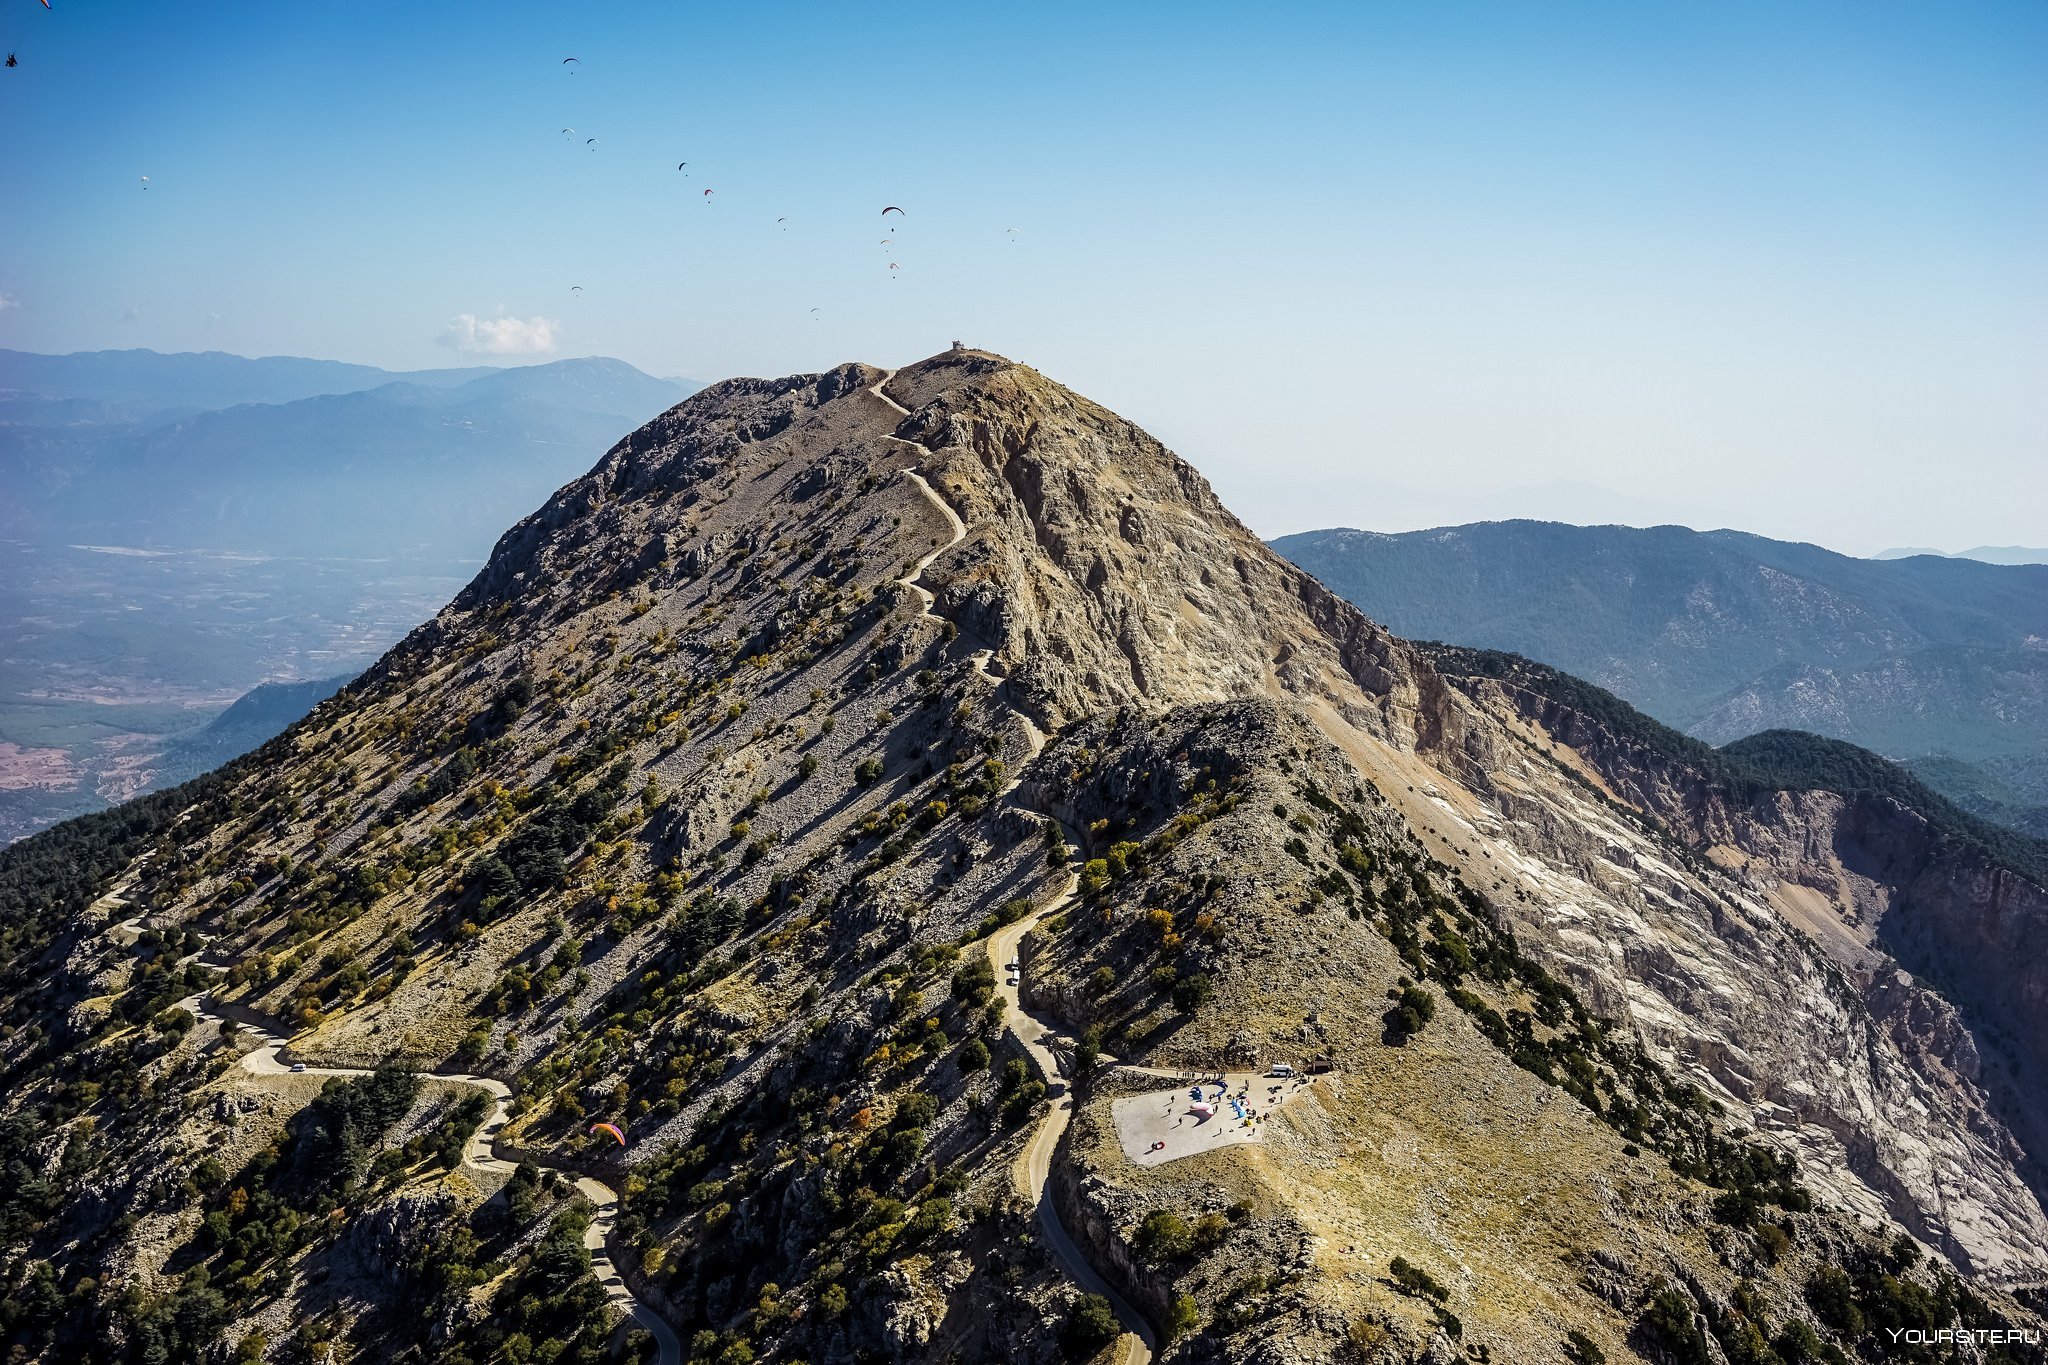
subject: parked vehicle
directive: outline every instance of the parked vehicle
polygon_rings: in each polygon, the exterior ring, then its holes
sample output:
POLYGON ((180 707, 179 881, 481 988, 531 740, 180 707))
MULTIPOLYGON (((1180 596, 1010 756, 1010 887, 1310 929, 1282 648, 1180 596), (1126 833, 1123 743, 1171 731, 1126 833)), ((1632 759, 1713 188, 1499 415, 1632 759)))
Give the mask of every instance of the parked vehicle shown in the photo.
POLYGON ((1284 1063, 1276 1063, 1268 1069, 1267 1076, 1274 1078, 1290 1078, 1295 1074, 1295 1070, 1291 1065, 1284 1063))

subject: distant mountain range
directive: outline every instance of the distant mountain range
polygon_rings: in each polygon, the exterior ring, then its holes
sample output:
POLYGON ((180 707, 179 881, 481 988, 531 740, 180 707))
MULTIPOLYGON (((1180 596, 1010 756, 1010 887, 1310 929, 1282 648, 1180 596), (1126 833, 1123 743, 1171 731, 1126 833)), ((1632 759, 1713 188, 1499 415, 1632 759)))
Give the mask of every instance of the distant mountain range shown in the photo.
POLYGON ((341 362, 282 356, 248 358, 220 352, 162 354, 144 348, 51 355, 0 349, 0 420, 10 424, 54 413, 57 409, 36 404, 66 404, 74 416, 95 411, 123 420, 147 420, 253 403, 280 404, 320 395, 361 391, 397 381, 444 388, 498 372, 497 366, 401 372, 341 362))
POLYGON ((1738 532, 1504 521, 1396 534, 1330 529, 1279 538, 1273 546, 1401 635, 1519 653, 1596 682, 1669 724, 1717 745, 1772 728, 1805 730, 1855 742, 1901 760, 1966 810, 2036 833, 2048 833, 2048 565, 2000 565, 1941 555, 1870 561, 1738 532))
POLYGON ((208 730, 217 709, 269 678, 322 678, 360 668, 449 598, 487 554, 500 531, 586 467, 590 456, 681 400, 696 386, 650 376, 616 359, 582 358, 504 370, 484 367, 404 372, 316 359, 117 351, 58 356, 0 352, 0 841, 216 765, 295 719, 315 698, 260 690, 208 730))
POLYGON ((507 370, 470 369, 399 374, 336 362, 119 352, 55 357, 0 351, 0 533, 29 541, 370 557, 402 553, 483 555, 498 530, 574 472, 573 453, 610 442, 688 395, 693 387, 647 375, 619 360, 587 357, 507 370))
POLYGON ((1922 556, 1968 559, 1993 564, 2048 564, 2048 549, 2022 546, 1990 546, 1986 545, 1955 552, 1952 556, 1942 551, 1921 547, 1899 547, 1880 552, 1873 557, 1879 561, 1922 556))

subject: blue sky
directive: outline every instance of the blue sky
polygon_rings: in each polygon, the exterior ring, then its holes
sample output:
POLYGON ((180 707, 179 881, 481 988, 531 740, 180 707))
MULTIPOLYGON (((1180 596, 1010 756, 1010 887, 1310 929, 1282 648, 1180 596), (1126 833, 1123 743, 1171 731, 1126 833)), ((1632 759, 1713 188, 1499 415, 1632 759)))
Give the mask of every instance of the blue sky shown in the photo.
POLYGON ((1724 524, 1849 548, 2048 541, 2048 9, 2036 4, 1790 4, 916 5, 151 4, 5 0, 0 40, 22 63, 1 74, 0 345, 45 351, 130 346, 326 356, 403 367, 475 362, 478 343, 548 345, 524 358, 598 353, 695 379, 915 359, 959 337, 1027 361, 1144 424, 1193 460, 1261 533, 1524 514, 1724 524))

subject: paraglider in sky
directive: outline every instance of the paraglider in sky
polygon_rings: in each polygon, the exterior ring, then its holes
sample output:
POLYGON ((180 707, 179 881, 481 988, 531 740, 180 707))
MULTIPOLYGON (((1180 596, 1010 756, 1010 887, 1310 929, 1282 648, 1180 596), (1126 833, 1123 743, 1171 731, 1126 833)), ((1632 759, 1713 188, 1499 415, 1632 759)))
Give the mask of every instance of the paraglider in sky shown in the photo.
POLYGON ((581 286, 571 286, 571 293, 580 293, 584 291, 581 286))
POLYGON ((566 140, 572 137, 575 130, 570 127, 566 127, 561 130, 566 140))
POLYGON ((687 162, 679 162, 677 168, 680 172, 687 166, 687 162))
POLYGON ((5 60, 5 66, 9 68, 14 68, 18 66, 18 61, 15 53, 9 52, 5 60))
POLYGON ((599 140, 594 137, 587 139, 586 146, 594 147, 599 140))
POLYGON ((713 191, 710 187, 703 190, 703 196, 708 198, 713 195, 713 191))
POLYGON ((606 1132, 614 1138, 622 1148, 627 1145, 625 1135, 617 1126, 607 1122, 599 1122, 591 1124, 588 1131, 591 1135, 601 1131, 606 1132))
POLYGON ((141 188, 146 191, 149 187, 149 177, 145 175, 140 177, 141 188))
POLYGON ((903 216, 904 212, 900 207, 894 206, 888 206, 882 212, 883 217, 892 212, 903 216))
MULTIPOLYGON (((580 65, 580 59, 573 56, 563 58, 562 64, 566 66, 571 64, 580 65)), ((576 74, 572 70, 569 74, 576 74)))

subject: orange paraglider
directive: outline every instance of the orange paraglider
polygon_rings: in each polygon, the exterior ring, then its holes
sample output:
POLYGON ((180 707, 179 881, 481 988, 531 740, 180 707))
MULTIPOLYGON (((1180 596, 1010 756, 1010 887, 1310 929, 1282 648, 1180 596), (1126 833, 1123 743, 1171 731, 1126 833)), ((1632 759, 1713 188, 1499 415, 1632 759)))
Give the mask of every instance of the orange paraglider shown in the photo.
POLYGON ((615 1125, 607 1122, 598 1122, 592 1124, 588 1130, 589 1133, 594 1134, 600 1131, 606 1132, 614 1138, 622 1148, 626 1146, 626 1139, 622 1130, 615 1125))

